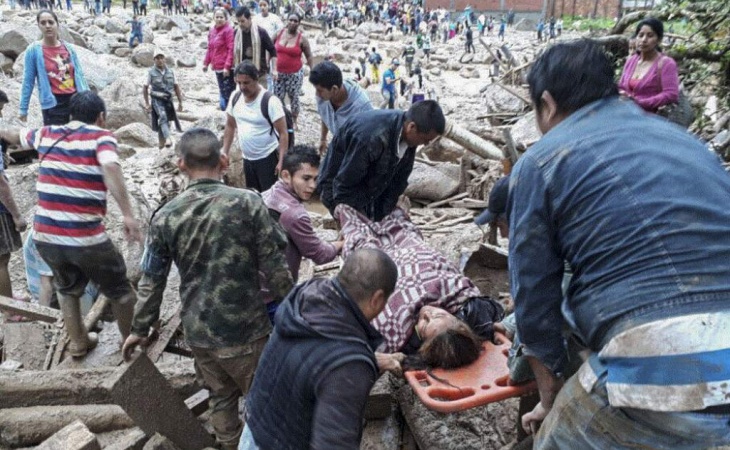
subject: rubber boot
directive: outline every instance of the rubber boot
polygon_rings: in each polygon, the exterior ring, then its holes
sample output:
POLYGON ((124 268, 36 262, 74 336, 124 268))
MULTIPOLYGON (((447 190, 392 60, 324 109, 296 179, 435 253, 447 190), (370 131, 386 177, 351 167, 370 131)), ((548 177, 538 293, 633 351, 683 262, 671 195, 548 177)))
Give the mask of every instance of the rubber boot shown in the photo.
POLYGON ((98 339, 97 333, 88 333, 83 321, 81 314, 79 298, 58 294, 59 301, 65 325, 70 341, 68 348, 69 354, 73 357, 79 358, 85 356, 91 348, 97 347, 98 339))
POLYGON ((123 341, 129 336, 131 329, 134 313, 134 306, 136 302, 136 295, 132 295, 115 301, 110 301, 113 314, 122 337, 123 341))

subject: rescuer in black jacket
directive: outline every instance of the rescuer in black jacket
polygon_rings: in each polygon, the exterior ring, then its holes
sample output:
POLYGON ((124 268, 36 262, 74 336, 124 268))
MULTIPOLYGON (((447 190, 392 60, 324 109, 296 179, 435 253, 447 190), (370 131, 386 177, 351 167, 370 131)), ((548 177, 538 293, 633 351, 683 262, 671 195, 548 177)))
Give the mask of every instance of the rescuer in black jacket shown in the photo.
POLYGON ((416 148, 431 141, 444 132, 445 120, 441 107, 433 99, 414 103, 408 111, 392 110, 372 110, 355 115, 346 121, 333 139, 321 167, 318 189, 322 203, 332 212, 338 204, 344 203, 354 208, 372 220, 379 221, 394 209, 399 197, 405 190, 414 164, 416 148))

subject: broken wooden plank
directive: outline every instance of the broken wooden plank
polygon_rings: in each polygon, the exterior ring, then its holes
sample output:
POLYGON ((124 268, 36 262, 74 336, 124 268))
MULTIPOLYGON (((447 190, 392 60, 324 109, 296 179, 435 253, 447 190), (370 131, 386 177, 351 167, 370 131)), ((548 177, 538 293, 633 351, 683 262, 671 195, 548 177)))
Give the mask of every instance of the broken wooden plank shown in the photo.
POLYGON ((523 102, 528 106, 532 105, 531 104, 531 101, 525 98, 525 97, 518 93, 514 90, 508 87, 503 84, 499 82, 495 84, 507 92, 511 94, 523 102))
POLYGON ((77 420, 63 428, 47 439, 36 448, 38 450, 57 450, 61 449, 68 450, 102 450, 96 436, 89 430, 83 422, 77 420))
MULTIPOLYGON (((73 370, 30 371, 10 372, 0 371, 0 404, 4 408, 30 407, 45 405, 104 404, 114 403, 111 395, 105 384, 119 369, 115 366, 89 369, 73 370)), ((171 363, 162 363, 157 367, 180 398, 185 399, 198 391, 193 360, 185 359, 171 363)))
POLYGON ((119 369, 106 385, 110 389, 112 397, 147 435, 159 433, 169 439, 182 450, 197 450, 213 445, 214 441, 194 415, 186 406, 183 400, 176 396, 175 392, 147 355, 142 353, 130 364, 119 369))
POLYGON ((435 208, 449 203, 452 201, 461 199, 466 197, 470 194, 467 192, 463 192, 450 197, 449 197, 445 199, 434 202, 427 205, 426 208, 435 208))
POLYGON ((208 408, 208 403, 210 396, 210 392, 206 389, 201 389, 200 391, 193 395, 187 398, 185 401, 186 406, 192 411, 194 415, 198 416, 204 413, 208 408))
POLYGON ((158 360, 176 333, 181 323, 181 312, 179 308, 167 322, 159 331, 158 336, 151 345, 148 346, 146 353, 149 358, 154 362, 158 360))
POLYGON ((7 314, 21 315, 30 319, 50 323, 54 323, 62 318, 62 314, 59 310, 33 303, 15 300, 8 297, 0 296, 0 310, 7 314))
POLYGON ((6 446, 11 448, 22 447, 27 447, 39 444, 67 425, 77 420, 81 420, 93 433, 105 432, 129 428, 135 425, 122 408, 116 405, 64 405, 62 406, 36 406, 28 408, 14 408, 2 409, 0 416, 0 447, 6 446))

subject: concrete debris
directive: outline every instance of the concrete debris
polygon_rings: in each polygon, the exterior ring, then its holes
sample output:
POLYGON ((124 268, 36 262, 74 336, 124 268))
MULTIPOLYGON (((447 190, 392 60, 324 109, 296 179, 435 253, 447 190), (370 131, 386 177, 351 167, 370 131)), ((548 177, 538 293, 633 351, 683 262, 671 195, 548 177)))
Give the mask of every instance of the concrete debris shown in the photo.
POLYGON ((38 446, 36 450, 56 450, 60 449, 71 450, 100 450, 101 448, 96 437, 86 426, 82 421, 78 420, 68 425, 57 432, 38 446))

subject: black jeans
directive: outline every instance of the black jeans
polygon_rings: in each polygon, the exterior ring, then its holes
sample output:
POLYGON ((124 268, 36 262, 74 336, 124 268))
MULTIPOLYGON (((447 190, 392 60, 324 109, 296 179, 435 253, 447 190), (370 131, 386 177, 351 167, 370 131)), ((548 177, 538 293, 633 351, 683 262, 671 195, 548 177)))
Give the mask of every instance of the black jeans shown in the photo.
POLYGON ((249 160, 244 158, 244 175, 247 188, 254 189, 260 192, 264 192, 273 186, 277 180, 277 176, 275 170, 278 163, 278 158, 279 150, 278 147, 268 156, 258 160, 249 160))
POLYGON ((64 94, 62 95, 54 95, 57 101, 57 105, 49 109, 42 110, 43 120, 44 126, 55 125, 66 125, 70 120, 70 107, 69 105, 70 99, 73 94, 64 94))

